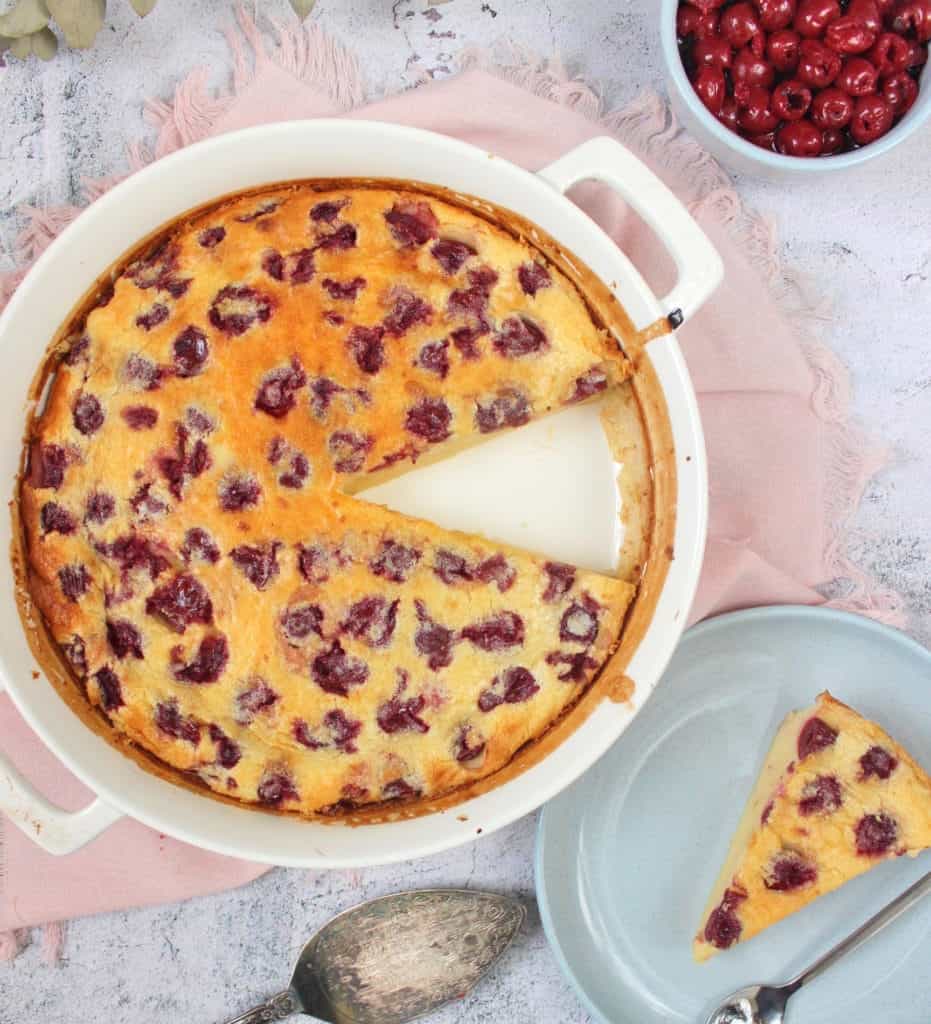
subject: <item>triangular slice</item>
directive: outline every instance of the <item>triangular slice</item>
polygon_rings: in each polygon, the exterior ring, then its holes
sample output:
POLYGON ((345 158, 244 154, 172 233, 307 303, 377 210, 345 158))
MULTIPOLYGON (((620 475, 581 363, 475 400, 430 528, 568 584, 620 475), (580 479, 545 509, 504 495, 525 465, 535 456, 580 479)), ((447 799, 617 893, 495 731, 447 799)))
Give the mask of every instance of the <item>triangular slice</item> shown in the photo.
POLYGON ((884 860, 907 854, 912 857, 931 846, 931 779, 916 761, 879 726, 824 692, 812 708, 791 713, 778 730, 706 908, 692 949, 696 960, 703 961, 721 950, 747 939, 884 860))

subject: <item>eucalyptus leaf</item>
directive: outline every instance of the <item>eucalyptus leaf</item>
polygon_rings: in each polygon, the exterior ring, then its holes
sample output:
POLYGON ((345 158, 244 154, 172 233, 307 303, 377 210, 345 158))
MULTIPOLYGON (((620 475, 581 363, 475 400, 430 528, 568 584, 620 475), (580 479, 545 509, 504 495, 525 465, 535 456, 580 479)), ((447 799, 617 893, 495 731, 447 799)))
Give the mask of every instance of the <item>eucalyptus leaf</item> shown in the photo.
POLYGON ((54 32, 46 27, 29 37, 32 45, 32 52, 43 61, 50 61, 55 55, 58 48, 58 40, 54 32))
POLYGON ((103 23, 106 11, 106 0, 46 0, 49 11, 62 31, 69 46, 75 49, 84 49, 91 46, 103 23))
POLYGON ((301 21, 307 17, 313 9, 317 0, 288 0, 301 21))
POLYGON ((10 46, 10 53, 14 56, 20 59, 24 59, 31 55, 32 51, 32 45, 30 36, 24 35, 13 39, 10 46))
POLYGON ((140 17, 144 17, 153 10, 158 0, 130 0, 130 3, 134 10, 140 17))
POLYGON ((0 35, 10 38, 19 38, 30 35, 44 28, 48 23, 50 15, 44 0, 19 0, 15 7, 7 13, 0 16, 0 35))

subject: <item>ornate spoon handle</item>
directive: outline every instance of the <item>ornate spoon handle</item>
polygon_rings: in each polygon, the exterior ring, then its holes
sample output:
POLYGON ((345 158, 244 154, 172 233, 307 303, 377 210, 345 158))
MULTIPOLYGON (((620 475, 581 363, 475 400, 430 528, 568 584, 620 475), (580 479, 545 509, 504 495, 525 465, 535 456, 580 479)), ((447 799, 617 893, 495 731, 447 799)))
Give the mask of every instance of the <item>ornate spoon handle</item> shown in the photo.
POLYGON ((271 997, 265 1002, 227 1022, 227 1024, 269 1024, 273 1022, 283 1020, 299 1011, 301 1007, 293 991, 287 990, 271 997))

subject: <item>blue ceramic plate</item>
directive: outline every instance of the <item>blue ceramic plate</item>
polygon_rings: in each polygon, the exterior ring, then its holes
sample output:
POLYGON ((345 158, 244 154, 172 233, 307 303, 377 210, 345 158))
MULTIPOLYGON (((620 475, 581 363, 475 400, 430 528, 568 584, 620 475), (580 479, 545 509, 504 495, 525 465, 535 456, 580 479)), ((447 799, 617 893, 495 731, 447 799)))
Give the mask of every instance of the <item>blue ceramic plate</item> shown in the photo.
MULTIPOLYGON (((931 653, 902 634, 857 616, 808 608, 784 607, 734 613, 698 626, 685 635, 660 686, 622 738, 586 775, 547 805, 540 819, 536 860, 536 888, 546 934, 562 968, 595 1018, 613 1024, 699 1023, 719 998, 747 983, 783 980, 802 968, 931 868, 931 855, 884 863, 756 937, 700 966, 691 959, 691 939, 772 736, 787 711, 809 704, 823 688, 881 724, 927 767, 931 766, 931 653)), ((931 904, 928 900, 792 998, 788 1024, 927 1024, 931 1019, 931 904)))

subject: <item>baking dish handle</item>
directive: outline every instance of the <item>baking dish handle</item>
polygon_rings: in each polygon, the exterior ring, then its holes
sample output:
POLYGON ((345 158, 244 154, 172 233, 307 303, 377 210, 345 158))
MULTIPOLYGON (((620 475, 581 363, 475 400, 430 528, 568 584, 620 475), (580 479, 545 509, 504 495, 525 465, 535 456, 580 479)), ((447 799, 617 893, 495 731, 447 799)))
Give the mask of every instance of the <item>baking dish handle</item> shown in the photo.
POLYGON ((685 207, 657 176, 626 148, 611 137, 598 137, 582 144, 537 173, 564 194, 574 185, 589 180, 601 182, 616 190, 629 205, 634 208, 658 236, 673 258, 677 269, 677 283, 659 302, 671 327, 676 328, 695 313, 711 295, 723 278, 723 265, 719 254, 685 207))
POLYGON ((76 813, 65 811, 46 800, 4 755, 0 752, 0 810, 29 838, 47 852, 54 855, 65 855, 75 851, 95 838, 122 817, 122 813, 98 798, 76 813))

